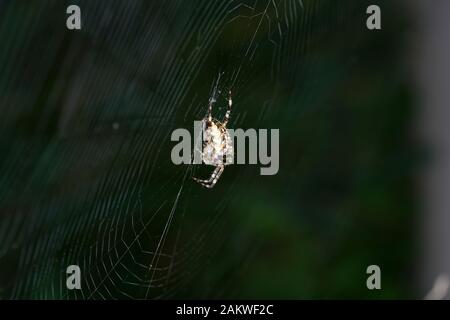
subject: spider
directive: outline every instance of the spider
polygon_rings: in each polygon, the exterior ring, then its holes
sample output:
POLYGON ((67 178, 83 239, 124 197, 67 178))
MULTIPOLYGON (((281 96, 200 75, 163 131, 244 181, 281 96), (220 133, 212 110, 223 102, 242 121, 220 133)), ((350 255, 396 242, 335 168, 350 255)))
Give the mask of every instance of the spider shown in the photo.
POLYGON ((216 102, 214 98, 210 99, 207 117, 202 120, 203 126, 203 135, 202 158, 203 163, 207 165, 212 165, 216 167, 207 181, 196 178, 192 178, 206 188, 213 188, 217 182, 224 170, 225 165, 231 164, 233 159, 233 145, 231 137, 226 127, 230 117, 232 105, 231 91, 229 91, 228 102, 228 108, 222 123, 217 120, 212 118, 212 108, 214 103, 216 102))

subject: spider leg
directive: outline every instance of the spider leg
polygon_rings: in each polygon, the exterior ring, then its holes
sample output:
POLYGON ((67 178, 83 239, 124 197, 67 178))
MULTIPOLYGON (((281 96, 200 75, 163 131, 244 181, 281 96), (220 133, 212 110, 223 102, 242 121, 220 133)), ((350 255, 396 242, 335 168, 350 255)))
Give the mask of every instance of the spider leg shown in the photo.
POLYGON ((211 121, 212 121, 212 109, 213 105, 216 101, 215 92, 211 98, 210 97, 208 108, 208 120, 211 121))
POLYGON ((224 170, 224 164, 217 166, 213 172, 208 180, 202 180, 197 178, 193 178, 195 181, 199 183, 203 186, 207 188, 211 188, 214 187, 214 186, 220 177, 224 170))
POLYGON ((231 90, 229 91, 228 104, 228 108, 224 118, 223 125, 226 126, 228 121, 230 117, 232 107, 232 103, 231 90))

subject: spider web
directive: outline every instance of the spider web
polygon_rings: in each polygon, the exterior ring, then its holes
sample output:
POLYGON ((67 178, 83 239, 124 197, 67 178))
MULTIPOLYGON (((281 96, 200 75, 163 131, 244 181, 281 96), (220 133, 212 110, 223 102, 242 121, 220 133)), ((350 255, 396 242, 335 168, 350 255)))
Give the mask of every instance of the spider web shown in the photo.
MULTIPOLYGON (((172 165, 170 133, 177 128, 192 128, 193 122, 204 117, 209 99, 214 95, 218 99, 213 111, 215 117, 222 117, 226 109, 226 91, 232 90, 234 102, 230 126, 237 128, 278 128, 276 118, 288 121, 290 109, 282 110, 281 90, 290 91, 306 78, 314 85, 314 72, 303 59, 306 52, 316 47, 323 34, 337 28, 343 32, 349 28, 346 19, 362 6, 336 1, 266 0, 246 1, 163 1, 75 1, 82 10, 82 31, 70 32, 65 29, 65 3, 61 1, 43 1, 26 4, 19 2, 1 2, 0 37, 2 43, 0 84, 2 113, 0 129, 1 133, 0 254, 0 297, 51 299, 136 299, 221 296, 219 292, 196 279, 208 273, 208 265, 230 236, 226 214, 228 206, 241 196, 235 190, 240 183, 253 179, 258 170, 241 167, 227 168, 214 190, 205 190, 191 181, 193 176, 207 177, 213 167, 172 165), (79 264, 82 275, 82 290, 66 289, 66 267, 79 264), (204 286, 190 291, 195 284, 204 286)), ((300 104, 309 98, 306 88, 302 97, 294 96, 290 98, 300 104)))

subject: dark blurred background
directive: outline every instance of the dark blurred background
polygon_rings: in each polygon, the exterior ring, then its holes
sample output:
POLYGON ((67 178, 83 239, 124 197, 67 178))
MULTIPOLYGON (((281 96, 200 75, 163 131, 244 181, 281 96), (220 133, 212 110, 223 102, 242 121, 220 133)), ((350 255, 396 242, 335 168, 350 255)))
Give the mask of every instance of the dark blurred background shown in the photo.
MULTIPOLYGON (((281 298, 423 298, 440 279, 435 299, 445 297, 450 257, 448 253, 446 175, 445 147, 434 149, 434 141, 446 140, 447 98, 444 41, 448 51, 448 2, 438 0, 432 9, 426 1, 333 1, 329 0, 233 1, 118 1, 32 1, 0 1, 0 299, 281 298), (192 181, 191 176, 208 177, 213 167, 171 164, 171 131, 192 126, 205 115, 214 82, 222 72, 218 88, 223 92, 232 89, 234 106, 229 128, 280 128, 280 170, 276 176, 260 176, 260 165, 228 165, 215 188, 208 190, 192 181), (78 32, 66 29, 66 9, 71 3, 81 7, 82 27, 78 32), (379 4, 382 14, 382 31, 366 29, 367 6, 379 4), (82 274, 82 290, 66 289, 66 267, 79 264, 82 274), (368 290, 366 268, 374 264, 381 267, 382 290, 368 290)), ((216 117, 223 116, 227 103, 222 93, 214 110, 216 117)))

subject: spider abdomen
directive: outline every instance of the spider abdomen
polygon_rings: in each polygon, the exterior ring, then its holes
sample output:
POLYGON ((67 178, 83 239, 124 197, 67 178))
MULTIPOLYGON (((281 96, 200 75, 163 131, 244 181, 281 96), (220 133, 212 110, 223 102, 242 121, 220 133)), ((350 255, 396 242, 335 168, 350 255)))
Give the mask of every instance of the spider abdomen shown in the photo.
POLYGON ((219 123, 214 121, 212 121, 207 124, 205 129, 203 133, 203 144, 202 159, 204 163, 208 165, 212 165, 216 166, 225 164, 230 164, 232 160, 233 156, 233 146, 231 137, 226 127, 219 123))

